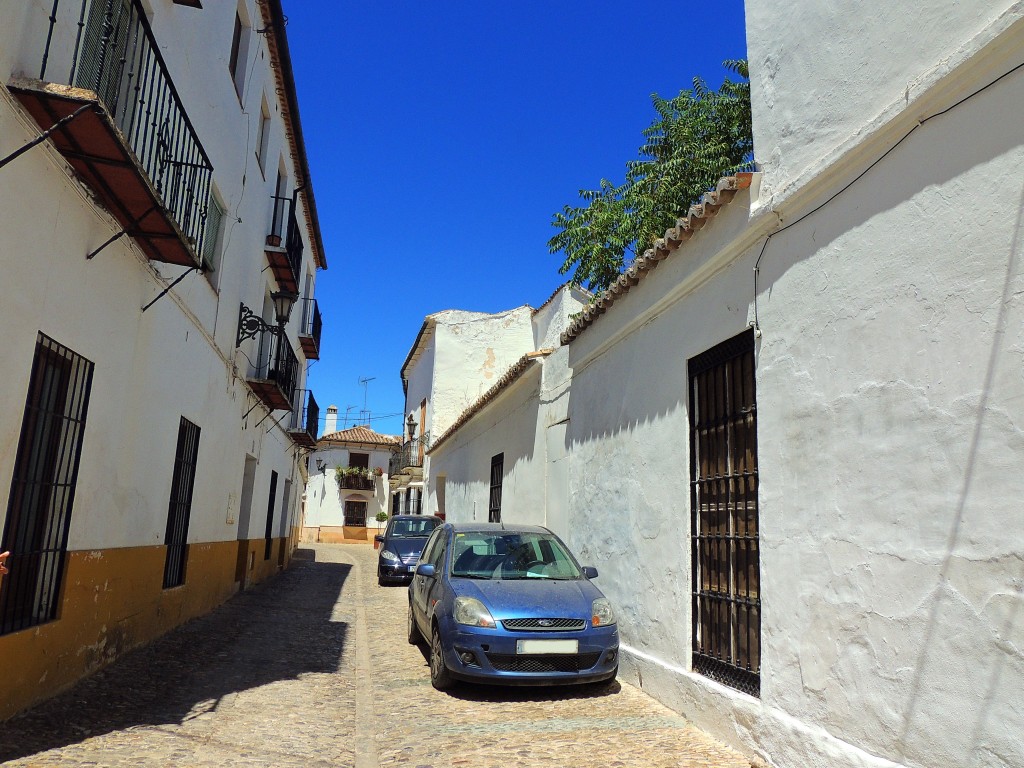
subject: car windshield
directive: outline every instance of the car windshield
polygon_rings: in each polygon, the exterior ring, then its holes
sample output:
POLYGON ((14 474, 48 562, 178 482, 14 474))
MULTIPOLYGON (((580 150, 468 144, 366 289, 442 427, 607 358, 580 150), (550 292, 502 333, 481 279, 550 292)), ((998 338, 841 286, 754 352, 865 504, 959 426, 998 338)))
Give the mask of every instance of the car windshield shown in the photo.
POLYGON ((581 572, 575 561, 559 540, 551 534, 546 533, 499 531, 456 532, 454 543, 451 576, 456 577, 491 580, 550 579, 579 579, 581 572))
POLYGON ((438 521, 432 518, 424 518, 422 519, 402 519, 394 520, 388 536, 392 538, 426 538, 436 528, 438 521))

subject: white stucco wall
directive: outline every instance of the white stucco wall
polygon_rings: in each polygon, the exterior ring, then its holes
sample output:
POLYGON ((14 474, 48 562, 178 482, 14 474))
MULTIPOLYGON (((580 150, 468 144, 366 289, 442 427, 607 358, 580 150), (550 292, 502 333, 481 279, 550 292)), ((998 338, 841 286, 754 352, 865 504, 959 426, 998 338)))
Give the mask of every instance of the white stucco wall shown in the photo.
POLYGON ((586 304, 589 298, 585 291, 567 284, 559 289, 551 299, 533 313, 532 319, 535 349, 553 348, 559 346, 561 333, 567 328, 571 321, 570 316, 581 311, 586 304))
POLYGON ((763 170, 765 194, 783 193, 785 185, 808 183, 818 178, 835 155, 854 150, 901 111, 908 109, 916 120, 931 111, 922 95, 955 68, 971 60, 972 56, 1022 14, 1021 4, 1012 0, 930 0, 912 7, 876 0, 858 4, 856 10, 827 3, 799 2, 782 13, 778 4, 769 0, 745 0, 748 57, 750 68, 756 158, 763 170))
MULTIPOLYGON (((282 427, 259 406, 246 416, 254 401, 244 382, 249 362, 234 347, 240 300, 258 312, 273 285, 263 252, 274 177, 261 177, 252 149, 262 93, 273 106, 268 152, 274 172, 281 157, 295 179, 273 81, 258 35, 252 46, 251 80, 241 105, 226 70, 235 6, 204 7, 203 12, 159 2, 151 21, 176 87, 214 167, 213 184, 228 206, 219 270, 208 276, 192 274, 143 314, 140 310, 182 272, 181 268, 149 261, 129 238, 120 239, 88 262, 84 255, 119 231, 119 225, 93 202, 49 142, 36 147, 0 171, 0 252, 4 252, 5 285, 17 286, 2 306, 5 333, 1 345, 7 373, 0 384, 0 487, 9 488, 38 330, 96 364, 69 539, 69 550, 163 544, 179 420, 183 415, 202 429, 188 538, 191 542, 232 540, 248 533, 237 528, 245 453, 259 458, 248 530, 263 535, 271 470, 279 475, 273 532, 296 511, 303 491, 294 445, 282 427), (292 482, 289 509, 281 508, 286 478, 292 482), (187 49, 172 42, 188 39, 187 49)), ((36 75, 43 44, 38 35, 51 4, 33 0, 18 7, 0 27, 0 80, 7 82, 12 74, 36 75)), ((0 93, 0 156, 38 136, 40 130, 4 88, 0 93)), ((301 311, 298 305, 286 330, 302 366, 296 338, 301 311)), ((315 273, 308 241, 301 271, 315 273)), ((48 76, 61 79, 56 55, 48 76)), ((54 51, 64 51, 66 40, 56 39, 54 51)))
POLYGON ((572 344, 570 405, 572 544, 603 574, 600 583, 620 609, 627 675, 707 729, 780 765, 1022 765, 1024 721, 1016 693, 1024 682, 1024 611, 1019 568, 1024 542, 1017 502, 1024 488, 1018 468, 1024 455, 1024 228, 1022 222, 1024 151, 1014 115, 1024 96, 1024 77, 1019 73, 918 131, 858 184, 818 213, 770 241, 761 262, 757 378, 763 621, 761 698, 752 699, 690 673, 687 359, 740 332, 753 316, 752 266, 762 242, 749 247, 740 198, 572 344), (711 276, 700 276, 702 261, 727 261, 711 276))
POLYGON ((375 519, 378 512, 389 512, 388 460, 391 453, 379 447, 351 445, 329 445, 320 447, 310 455, 310 476, 307 492, 305 527, 344 526, 344 501, 348 498, 367 501, 367 526, 377 525, 375 519), (335 469, 340 466, 349 466, 349 455, 352 452, 369 454, 369 465, 371 469, 381 467, 385 473, 375 481, 373 491, 339 489, 335 475, 335 469), (316 472, 317 460, 327 463, 324 472, 316 472))
MULTIPOLYGON (((432 413, 430 419, 431 434, 436 437, 443 433, 459 415, 493 385, 510 366, 524 354, 534 349, 530 307, 525 306, 494 314, 446 312, 443 321, 439 319, 435 337, 435 370, 432 388, 432 413)), ((419 407, 410 397, 409 408, 419 407)))
POLYGON ((538 393, 541 380, 541 367, 538 363, 507 389, 500 398, 489 404, 451 438, 431 454, 430 498, 436 507, 436 477, 445 476, 446 519, 455 522, 486 522, 488 518, 491 460, 496 454, 504 453, 501 517, 503 521, 544 525, 545 469, 545 446, 538 393))

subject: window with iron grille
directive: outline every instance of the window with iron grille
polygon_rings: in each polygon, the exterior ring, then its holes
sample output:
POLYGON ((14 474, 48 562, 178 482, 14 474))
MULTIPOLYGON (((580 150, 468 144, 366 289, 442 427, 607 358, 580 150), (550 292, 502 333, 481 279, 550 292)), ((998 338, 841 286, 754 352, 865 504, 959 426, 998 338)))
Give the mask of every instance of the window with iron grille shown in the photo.
POLYGON ((400 505, 401 501, 401 495, 395 492, 392 496, 392 515, 397 515, 401 513, 401 509, 400 505))
POLYGON ((491 460, 488 517, 489 522, 501 522, 502 483, 503 479, 503 465, 504 453, 493 456, 491 460))
POLYGON ((220 250, 219 235, 225 212, 215 195, 211 193, 207 210, 206 228, 203 243, 202 260, 207 271, 214 272, 219 268, 219 258, 220 250))
POLYGON ((165 541, 167 547, 163 587, 168 588, 179 586, 185 582, 185 569, 187 554, 187 540, 199 446, 200 428, 185 418, 181 416, 173 473, 165 541))
POLYGON ((7 564, 11 572, 0 581, 0 635, 40 624, 56 617, 94 366, 91 362, 39 332, 37 340, 0 550, 11 552, 7 564))
POLYGON ((277 489, 278 475, 277 471, 271 471, 271 477, 267 515, 265 533, 265 552, 264 559, 269 560, 271 556, 273 544, 273 524, 277 489))
POLYGON ((760 618, 757 436, 753 333, 752 329, 689 361, 689 375, 693 600, 693 670, 757 697, 760 692, 760 618))
POLYGON ((354 526, 365 527, 366 523, 367 502, 360 500, 346 500, 344 505, 345 525, 350 526, 354 526))

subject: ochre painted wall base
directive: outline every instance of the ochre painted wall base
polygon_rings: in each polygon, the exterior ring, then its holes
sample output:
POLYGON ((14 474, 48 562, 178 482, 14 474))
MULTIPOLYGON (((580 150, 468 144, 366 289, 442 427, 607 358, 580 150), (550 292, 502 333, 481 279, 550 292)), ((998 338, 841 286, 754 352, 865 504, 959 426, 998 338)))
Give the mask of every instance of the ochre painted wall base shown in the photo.
POLYGON ((154 639, 183 622, 209 612, 249 584, 265 580, 289 564, 293 538, 274 540, 270 560, 263 560, 265 540, 189 544, 184 585, 168 589, 162 587, 166 547, 154 546, 68 552, 57 620, 0 637, 0 654, 4 694, 0 699, 0 721, 58 693, 132 649, 154 639), (256 554, 253 568, 241 584, 236 578, 240 547, 256 554))

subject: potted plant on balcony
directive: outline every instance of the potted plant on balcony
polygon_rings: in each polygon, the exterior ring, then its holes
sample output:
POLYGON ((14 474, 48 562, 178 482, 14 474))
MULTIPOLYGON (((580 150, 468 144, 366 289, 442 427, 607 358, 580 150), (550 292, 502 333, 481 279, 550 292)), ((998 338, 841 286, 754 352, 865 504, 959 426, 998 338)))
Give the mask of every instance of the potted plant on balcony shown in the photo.
POLYGON ((339 489, 372 490, 376 478, 374 472, 368 468, 347 466, 340 466, 336 468, 336 479, 339 489))

